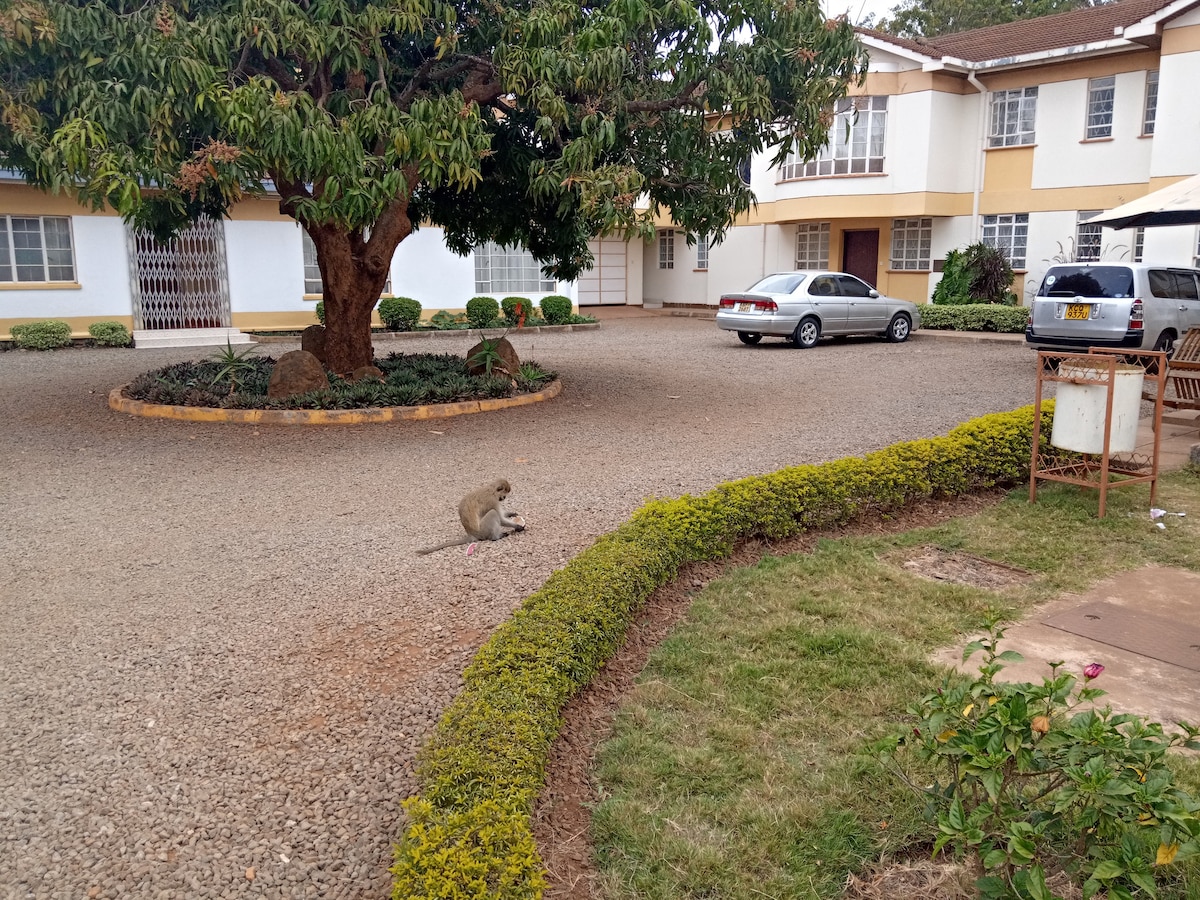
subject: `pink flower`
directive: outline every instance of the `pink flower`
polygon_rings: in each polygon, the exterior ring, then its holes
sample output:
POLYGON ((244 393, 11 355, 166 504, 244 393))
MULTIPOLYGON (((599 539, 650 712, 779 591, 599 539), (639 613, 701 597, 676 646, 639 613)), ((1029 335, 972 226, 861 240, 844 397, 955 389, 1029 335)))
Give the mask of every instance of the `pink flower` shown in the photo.
POLYGON ((1098 663, 1091 663, 1084 667, 1083 672, 1084 678, 1090 680, 1096 678, 1104 671, 1105 667, 1098 663))

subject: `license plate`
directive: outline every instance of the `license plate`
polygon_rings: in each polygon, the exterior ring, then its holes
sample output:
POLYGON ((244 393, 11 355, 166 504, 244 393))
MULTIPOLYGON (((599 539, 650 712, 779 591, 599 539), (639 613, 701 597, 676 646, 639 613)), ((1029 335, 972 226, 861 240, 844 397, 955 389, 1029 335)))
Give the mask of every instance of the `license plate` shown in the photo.
POLYGON ((754 310, 754 306, 753 302, 739 302, 737 309, 738 312, 751 312, 754 310))
POLYGON ((1090 316, 1090 304, 1067 304, 1064 318, 1070 320, 1087 320, 1090 316))

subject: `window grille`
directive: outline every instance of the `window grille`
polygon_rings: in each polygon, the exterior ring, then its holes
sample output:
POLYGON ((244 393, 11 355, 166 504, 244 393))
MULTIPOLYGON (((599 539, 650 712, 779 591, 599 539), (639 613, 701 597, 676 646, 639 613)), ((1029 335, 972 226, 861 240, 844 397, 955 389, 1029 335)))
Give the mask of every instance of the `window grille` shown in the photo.
POLYGON ((780 181, 833 175, 883 173, 884 169, 888 96, 861 96, 839 100, 835 107, 835 115, 829 131, 829 140, 813 160, 803 160, 796 152, 788 156, 780 170, 780 181))
POLYGON ((1078 262, 1091 261, 1097 261, 1101 258, 1102 248, 1102 227, 1098 224, 1091 224, 1087 220, 1099 214, 1102 211, 1092 210, 1090 211, 1080 211, 1077 216, 1075 257, 1078 262))
POLYGON ((899 219, 893 220, 890 268, 894 270, 905 270, 928 271, 931 267, 932 217, 899 219))
POLYGON ((659 269, 673 269, 674 265, 674 229, 666 229, 659 232, 659 269))
POLYGON ((49 217, 0 215, 0 282, 75 282, 75 275, 70 217, 49 217))
POLYGON ((830 222, 823 223, 800 223, 798 227, 796 257, 796 269, 826 269, 829 265, 830 222))
POLYGON ((1085 137, 1091 139, 1111 137, 1112 129, 1115 85, 1115 76, 1107 76, 1090 79, 1088 83, 1088 98, 1085 137))
POLYGON ((982 239, 983 243, 1001 250, 1007 257, 1013 269, 1025 270, 1026 260, 1029 214, 1002 214, 983 216, 982 239))
POLYGON ((542 274, 542 264, 527 250, 522 247, 506 247, 490 242, 474 250, 476 292, 480 294, 499 294, 553 292, 556 288, 556 281, 542 274))
POLYGON ((1159 70, 1147 71, 1146 80, 1144 110, 1142 134, 1148 136, 1154 134, 1155 130, 1156 115, 1159 81, 1159 70))
POLYGON ((697 238, 696 251, 696 268, 699 270, 707 270, 709 267, 709 244, 707 236, 700 236, 697 238))
POLYGON ((991 109, 989 139, 989 147, 1002 147, 1034 144, 1036 109, 1038 87, 1027 88, 993 92, 991 100, 991 109))

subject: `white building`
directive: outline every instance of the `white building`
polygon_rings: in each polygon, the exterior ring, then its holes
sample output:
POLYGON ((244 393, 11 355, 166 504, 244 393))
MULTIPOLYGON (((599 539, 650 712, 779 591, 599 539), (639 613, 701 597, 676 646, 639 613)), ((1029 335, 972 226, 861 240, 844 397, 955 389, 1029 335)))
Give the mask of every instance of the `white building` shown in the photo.
MULTIPOLYGON (((1145 260, 1188 265, 1200 254, 1197 226, 1115 232, 1087 224, 1088 217, 1200 171, 1200 6, 1200 0, 1119 0, 1113 4, 917 42, 862 30, 870 55, 869 75, 838 108, 830 144, 817 160, 791 159, 776 169, 764 157, 751 160, 749 178, 759 204, 715 246, 702 238, 693 245, 664 218, 653 245, 609 239, 592 243, 597 265, 575 284, 546 281, 528 253, 491 247, 460 258, 445 249, 439 228, 423 228, 401 243, 393 260, 390 293, 419 299, 428 315, 440 309, 461 310, 471 296, 567 294, 579 304, 715 305, 721 293, 743 289, 766 273, 800 267, 830 267, 855 273, 888 294, 926 303, 948 251, 980 239, 1005 249, 1017 271, 1016 292, 1025 296, 1054 257, 1145 260)), ((80 337, 95 320, 122 320, 149 346, 157 333, 182 329, 272 330, 312 324, 320 282, 304 232, 269 199, 241 202, 227 221, 202 227, 170 249, 132 232, 118 219, 0 177, 0 336, 19 321, 65 319, 80 337)))

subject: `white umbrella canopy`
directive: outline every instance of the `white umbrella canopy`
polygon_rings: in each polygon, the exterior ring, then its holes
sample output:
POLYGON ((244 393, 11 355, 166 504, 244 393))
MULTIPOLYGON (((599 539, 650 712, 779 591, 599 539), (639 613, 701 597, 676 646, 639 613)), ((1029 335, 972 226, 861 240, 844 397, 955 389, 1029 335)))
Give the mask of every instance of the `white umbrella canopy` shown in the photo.
POLYGON ((1195 224, 1200 223, 1200 173, 1148 194, 1140 198, 1088 219, 1087 224, 1098 224, 1115 229, 1145 226, 1162 226, 1195 224))

